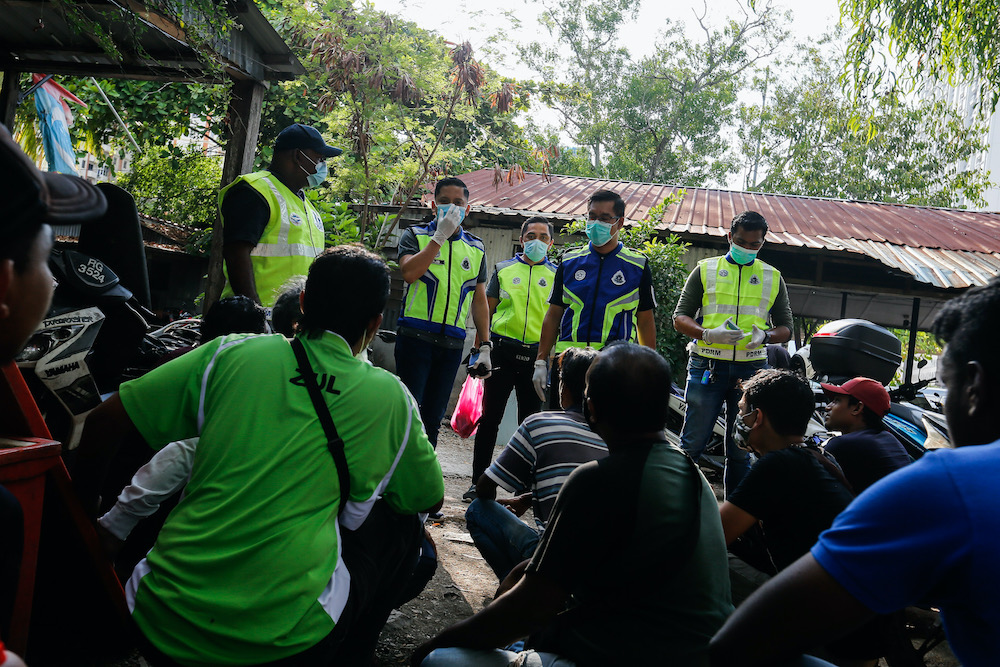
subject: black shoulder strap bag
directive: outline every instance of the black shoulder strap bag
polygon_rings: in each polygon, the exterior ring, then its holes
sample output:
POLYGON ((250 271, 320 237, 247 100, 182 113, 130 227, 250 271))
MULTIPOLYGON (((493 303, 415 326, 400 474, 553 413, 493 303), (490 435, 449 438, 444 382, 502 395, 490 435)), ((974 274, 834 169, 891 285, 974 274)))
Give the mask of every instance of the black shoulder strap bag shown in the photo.
POLYGON ((316 374, 312 369, 304 347, 299 338, 295 336, 290 343, 298 364, 298 370, 302 376, 317 415, 327 438, 327 447, 333 458, 339 481, 340 499, 338 510, 338 515, 342 510, 350 495, 350 477, 345 455, 344 443, 337 431, 328 406, 323 398, 316 379, 316 374))

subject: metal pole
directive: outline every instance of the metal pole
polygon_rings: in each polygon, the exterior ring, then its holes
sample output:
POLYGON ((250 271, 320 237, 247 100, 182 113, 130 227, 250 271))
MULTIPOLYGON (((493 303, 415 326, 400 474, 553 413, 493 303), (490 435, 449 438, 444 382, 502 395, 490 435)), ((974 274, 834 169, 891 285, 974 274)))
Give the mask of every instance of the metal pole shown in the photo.
POLYGON ((846 318, 847 305, 848 297, 848 292, 842 292, 841 311, 840 315, 840 319, 846 318))
POLYGON ((913 301, 910 323, 907 356, 904 384, 910 384, 912 380, 912 374, 913 368, 917 334, 917 329, 920 307, 920 298, 914 298, 913 301))
POLYGON ((138 144, 118 113, 94 77, 91 77, 91 81, 97 88, 104 102, 108 105, 117 121, 118 121, 134 148, 137 154, 141 154, 142 152, 138 144))

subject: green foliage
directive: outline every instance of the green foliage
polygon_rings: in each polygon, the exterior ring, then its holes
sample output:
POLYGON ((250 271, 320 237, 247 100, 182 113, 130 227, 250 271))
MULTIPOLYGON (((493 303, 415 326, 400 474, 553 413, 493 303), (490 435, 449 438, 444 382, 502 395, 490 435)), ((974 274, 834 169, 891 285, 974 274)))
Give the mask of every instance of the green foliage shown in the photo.
MULTIPOLYGON (((737 165, 722 130, 735 119, 737 95, 746 73, 774 52, 788 34, 781 28, 779 12, 766 5, 758 14, 745 14, 738 20, 728 20, 721 29, 710 29, 699 16, 703 40, 687 38, 681 26, 668 21, 659 37, 657 54, 635 62, 619 41, 624 21, 633 16, 639 5, 625 0, 608 4, 591 0, 561 0, 542 15, 555 45, 531 44, 520 48, 521 58, 546 79, 544 100, 554 105, 564 118, 562 127, 584 150, 595 175, 649 182, 671 182, 695 185, 724 181, 737 165)), ((576 173, 587 173, 574 164, 568 165, 576 173)), ((551 171, 563 174, 556 165, 551 171)))
POLYGON ((221 158, 206 156, 197 151, 182 152, 178 155, 166 150, 160 150, 147 146, 142 155, 133 161, 131 170, 118 178, 117 184, 132 194, 139 212, 148 216, 164 219, 175 224, 188 226, 206 233, 195 233, 188 248, 199 255, 208 251, 209 231, 216 220, 218 191, 221 178, 221 158))
MULTIPOLYGON (((687 339, 673 328, 673 307, 678 301, 689 272, 682 258, 690 245, 680 240, 676 235, 672 234, 665 240, 657 236, 656 226, 662 222, 666 210, 683 199, 686 193, 682 190, 650 209, 644 219, 623 229, 618 238, 624 246, 642 253, 648 258, 653 280, 653 291, 658 305, 654 312, 654 319, 656 326, 656 349, 671 365, 675 371, 685 368, 687 339)), ((584 233, 586 222, 581 219, 572 222, 559 231, 564 235, 584 233)), ((562 252, 581 247, 587 242, 582 240, 568 243, 562 247, 562 252)))
POLYGON ((844 71, 843 79, 852 89, 854 99, 861 99, 875 91, 886 90, 911 91, 926 79, 954 83, 963 80, 979 84, 982 104, 993 110, 1000 99, 1000 43, 996 37, 1000 32, 1000 3, 996 0, 943 0, 936 2, 921 0, 840 0, 841 14, 855 26, 847 48, 848 69, 844 71))
POLYGON ((956 112, 942 102, 908 102, 890 94, 853 104, 841 90, 837 76, 840 66, 837 58, 815 45, 801 50, 796 80, 777 84, 765 107, 748 105, 742 109, 741 148, 751 169, 747 172, 747 187, 752 190, 849 199, 952 207, 961 197, 974 204, 981 204, 989 175, 966 166, 973 154, 984 149, 985 128, 980 124, 966 125, 956 112), (869 117, 876 132, 870 137, 855 127, 855 117, 869 117), (752 182, 757 167, 763 174, 752 182))

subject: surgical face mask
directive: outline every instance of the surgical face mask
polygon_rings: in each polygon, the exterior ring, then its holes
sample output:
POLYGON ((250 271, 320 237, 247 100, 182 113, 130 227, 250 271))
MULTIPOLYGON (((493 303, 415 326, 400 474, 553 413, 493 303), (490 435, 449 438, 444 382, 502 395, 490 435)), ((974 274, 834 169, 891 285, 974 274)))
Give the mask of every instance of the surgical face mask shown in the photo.
POLYGON ((548 248, 548 244, 538 239, 534 239, 527 242, 524 246, 524 254, 531 262, 540 262, 545 258, 548 248))
MULTIPOLYGON (((299 168, 303 170, 307 176, 307 187, 314 188, 319 186, 326 179, 328 174, 327 167, 325 160, 321 160, 315 164, 313 173, 311 173, 300 164, 299 168)), ((302 155, 308 159, 308 156, 303 153, 302 155)))
POLYGON ((737 264, 744 265, 751 264, 755 259, 759 251, 758 249, 753 251, 745 249, 735 243, 730 246, 730 256, 737 264))
MULTIPOLYGON (((747 425, 743 419, 750 415, 738 415, 735 421, 732 435, 734 443, 741 449, 750 451, 749 438, 752 429, 752 425, 747 425)), ((754 423, 757 422, 755 417, 754 423)))
MULTIPOLYGON (((454 204, 438 204, 437 209, 436 220, 441 221, 445 216, 453 205, 454 204)), ((459 206, 460 214, 460 223, 464 221, 466 210, 465 212, 465 207, 459 206)))
POLYGON ((588 221, 586 224, 586 233, 589 239, 594 246, 602 246, 608 243, 613 237, 611 230, 614 223, 606 223, 598 221, 588 221))

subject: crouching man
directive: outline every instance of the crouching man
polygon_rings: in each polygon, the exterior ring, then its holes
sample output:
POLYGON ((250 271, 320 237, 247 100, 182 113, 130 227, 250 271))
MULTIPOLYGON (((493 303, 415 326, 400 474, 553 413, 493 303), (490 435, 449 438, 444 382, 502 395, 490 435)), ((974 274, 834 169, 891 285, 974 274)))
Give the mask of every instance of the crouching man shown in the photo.
POLYGON ((713 492, 690 458, 663 438, 671 380, 669 365, 654 350, 626 343, 609 346, 594 361, 587 375, 585 402, 588 422, 608 445, 608 457, 577 467, 561 489, 544 535, 522 577, 480 613, 449 628, 417 649, 412 658, 413 665, 494 665, 521 658, 531 664, 626 665, 661 664, 666 657, 674 666, 705 665, 709 638, 732 610, 722 529, 713 492), (518 656, 495 648, 529 635, 534 655, 518 656), (442 647, 463 647, 436 651, 424 660, 432 650, 442 647))
POLYGON ((376 335, 388 294, 389 278, 387 264, 360 246, 342 246, 327 250, 311 265, 301 303, 303 312, 298 335, 291 341, 280 335, 221 337, 127 384, 89 417, 81 444, 76 481, 86 506, 92 506, 103 463, 122 439, 139 435, 156 450, 172 441, 200 436, 185 497, 169 516, 151 552, 136 567, 125 590, 147 654, 155 664, 273 664, 289 665, 368 664, 384 621, 414 568, 421 531, 417 513, 438 510, 444 495, 440 466, 422 428, 416 403, 397 378, 354 357, 376 335))

